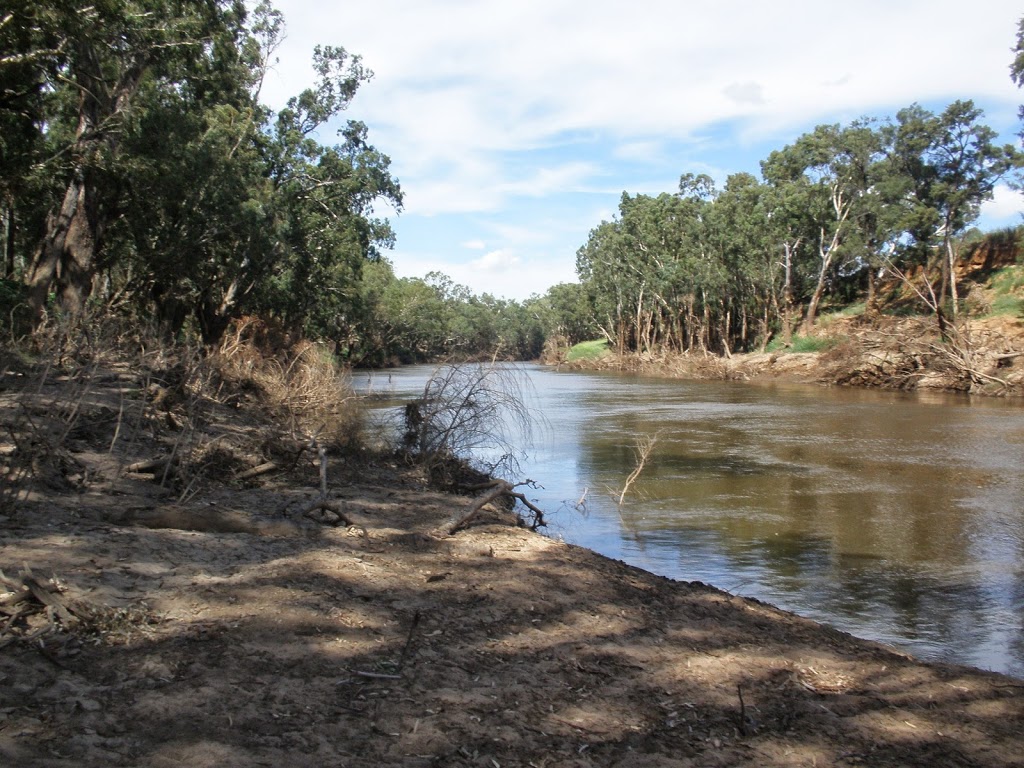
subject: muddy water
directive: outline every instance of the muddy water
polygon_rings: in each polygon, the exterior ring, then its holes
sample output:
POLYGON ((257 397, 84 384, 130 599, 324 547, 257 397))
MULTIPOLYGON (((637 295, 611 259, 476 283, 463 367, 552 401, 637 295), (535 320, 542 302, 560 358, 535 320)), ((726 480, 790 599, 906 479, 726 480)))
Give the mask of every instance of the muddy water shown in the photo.
MULTIPOLYGON (((921 657, 966 663, 1024 677, 1024 405, 1013 402, 784 385, 684 382, 599 374, 562 373, 530 366, 531 405, 541 416, 531 444, 523 440, 522 474, 544 486, 529 493, 551 515, 550 533, 668 577, 707 582, 741 595, 761 599, 861 636, 891 644, 921 657), (635 439, 653 435, 658 439, 645 467, 621 507, 616 503, 624 481, 635 465, 635 439)), ((357 377, 357 383, 400 399, 420 393, 429 368, 415 367, 357 377)))

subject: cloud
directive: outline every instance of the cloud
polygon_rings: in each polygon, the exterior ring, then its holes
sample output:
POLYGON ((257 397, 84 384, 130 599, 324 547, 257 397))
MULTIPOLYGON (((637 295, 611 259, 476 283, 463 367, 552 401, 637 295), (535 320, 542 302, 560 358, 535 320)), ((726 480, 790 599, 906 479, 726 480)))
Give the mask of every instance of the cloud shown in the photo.
POLYGON ((506 250, 494 250, 477 259, 470 262, 470 265, 474 270, 491 274, 498 274, 506 272, 515 267, 520 263, 519 258, 514 254, 506 250))
POLYGON ((982 206, 981 213, 982 220, 992 226, 997 226, 1001 224, 1011 224, 1016 225, 1022 223, 1022 214, 1024 214, 1024 195, 1004 184, 995 187, 992 200, 988 201, 982 206))
POLYGON ((755 82, 746 82, 742 83, 734 83, 727 86, 722 90, 726 96, 739 104, 746 104, 759 105, 765 103, 765 99, 762 86, 755 82))
POLYGON ((463 247, 470 250, 484 250, 486 247, 486 243, 482 240, 471 240, 462 243, 463 247))
MULTIPOLYGON (((405 193, 404 213, 395 224, 400 248, 441 254, 478 233, 497 250, 517 249, 524 270, 556 260, 563 273, 581 244, 559 229, 558 216, 575 218, 583 211, 614 208, 620 193, 673 191, 681 172, 714 169, 717 182, 736 170, 757 171, 757 161, 820 122, 842 122, 866 115, 884 117, 913 102, 941 106, 957 98, 973 98, 988 111, 986 121, 999 131, 1016 131, 1019 96, 1007 71, 1020 15, 1019 0, 979 0, 972 6, 970 35, 950 19, 964 18, 959 0, 878 0, 826 5, 810 0, 724 0, 718 3, 681 3, 676 0, 592 0, 583 8, 577 0, 422 0, 378 0, 374 3, 331 5, 318 0, 275 0, 289 26, 276 69, 267 80, 263 95, 273 107, 315 82, 309 63, 314 44, 344 45, 376 73, 344 116, 367 122, 372 143, 389 156, 405 193), (403 243, 406 221, 454 216, 445 242, 403 243), (482 230, 528 231, 536 244, 550 248, 545 257, 482 230), (884 30, 905 30, 896 39, 884 30)), ((466 268, 438 258, 453 271, 466 268)))

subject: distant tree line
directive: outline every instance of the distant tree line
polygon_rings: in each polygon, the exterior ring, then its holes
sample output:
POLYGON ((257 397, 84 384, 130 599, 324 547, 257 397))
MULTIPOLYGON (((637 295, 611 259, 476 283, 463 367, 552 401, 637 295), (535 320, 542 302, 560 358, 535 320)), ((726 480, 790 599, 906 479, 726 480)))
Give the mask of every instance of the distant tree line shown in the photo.
POLYGON ((983 113, 969 101, 956 101, 937 115, 915 104, 899 112, 894 120, 859 120, 847 125, 821 125, 761 162, 761 179, 747 173, 732 174, 719 191, 707 175, 683 174, 677 193, 656 196, 623 194, 616 219, 596 226, 577 256, 577 269, 603 335, 623 351, 698 350, 727 354, 763 346, 773 336, 811 329, 826 297, 842 305, 863 298, 870 309, 877 299, 876 280, 882 274, 919 277, 923 297, 942 325, 955 321, 960 310, 956 276, 964 235, 999 182, 1021 166, 1021 155, 1012 145, 997 145, 995 132, 980 122, 983 113))

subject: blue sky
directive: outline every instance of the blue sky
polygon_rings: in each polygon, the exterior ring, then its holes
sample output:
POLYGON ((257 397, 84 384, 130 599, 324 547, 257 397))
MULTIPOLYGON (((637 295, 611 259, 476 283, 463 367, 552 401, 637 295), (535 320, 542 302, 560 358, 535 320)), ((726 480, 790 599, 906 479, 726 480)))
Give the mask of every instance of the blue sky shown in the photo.
MULTIPOLYGON (((575 254, 593 227, 614 215, 621 192, 655 194, 675 191, 681 173, 709 173, 721 186, 731 172, 759 172, 759 161, 820 123, 847 122, 861 116, 888 117, 915 101, 938 112, 954 99, 973 99, 1004 142, 1017 141, 1017 108, 1024 98, 1008 78, 1021 6, 1008 0, 861 0, 843 4, 803 0, 630 0, 383 0, 337 3, 320 0, 274 0, 286 19, 287 35, 262 95, 275 108, 314 82, 309 62, 314 45, 339 45, 360 56, 376 76, 357 95, 346 117, 368 123, 372 144, 389 156, 406 198, 402 214, 390 217, 399 241, 388 257, 399 276, 419 276, 438 269, 475 292, 519 300, 575 278, 575 254)), ((1017 223, 1024 208, 1019 194, 1002 187, 982 218, 986 228, 1017 223)))

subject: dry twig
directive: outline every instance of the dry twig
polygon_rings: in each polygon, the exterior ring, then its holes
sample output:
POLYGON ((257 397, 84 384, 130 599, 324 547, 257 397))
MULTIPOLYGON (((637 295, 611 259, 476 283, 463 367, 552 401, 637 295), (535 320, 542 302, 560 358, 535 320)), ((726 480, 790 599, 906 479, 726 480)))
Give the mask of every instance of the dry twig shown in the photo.
POLYGON ((618 505, 622 506, 626 495, 643 470, 660 437, 660 432, 653 435, 641 436, 637 437, 634 449, 634 453, 636 460, 636 465, 634 469, 627 478, 619 496, 618 505))

